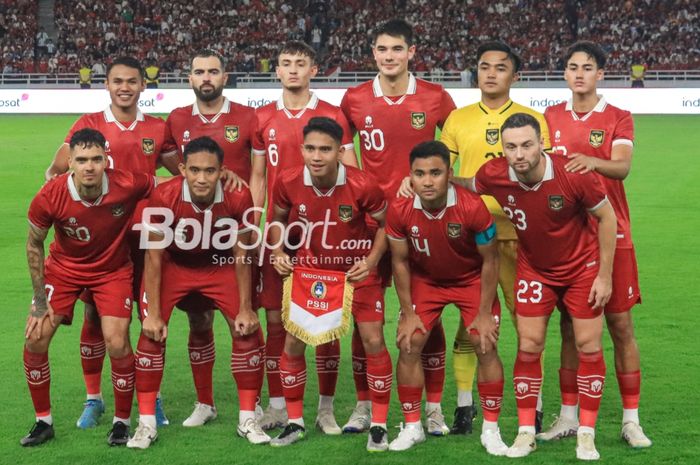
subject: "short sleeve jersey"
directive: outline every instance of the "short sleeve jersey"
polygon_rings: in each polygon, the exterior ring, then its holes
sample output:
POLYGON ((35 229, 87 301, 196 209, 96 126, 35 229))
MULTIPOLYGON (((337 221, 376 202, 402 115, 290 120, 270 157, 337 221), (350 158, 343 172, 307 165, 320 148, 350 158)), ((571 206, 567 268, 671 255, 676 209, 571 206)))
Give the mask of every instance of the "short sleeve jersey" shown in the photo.
MULTIPOLYGON (((305 234, 300 234, 299 242, 304 244, 297 251, 295 257, 299 265, 313 268, 346 271, 357 261, 368 255, 371 249, 376 228, 368 227, 367 216, 379 214, 387 208, 383 194, 372 177, 359 169, 339 164, 338 178, 335 186, 326 191, 321 191, 313 185, 311 175, 305 166, 296 167, 281 172, 275 185, 273 197, 278 207, 289 212, 287 224, 306 225, 305 234), (311 229, 307 226, 311 223, 316 225, 311 229)), ((288 227, 291 233, 298 227, 288 227)))
POLYGON ((441 210, 432 212, 423 208, 419 197, 396 199, 389 207, 386 222, 386 233, 390 240, 401 240, 408 241, 410 266, 412 275, 440 286, 458 285, 467 283, 479 277, 481 272, 482 258, 477 249, 475 235, 485 231, 493 224, 493 219, 480 197, 459 186, 450 185, 448 192, 446 206, 441 210))
POLYGON ((45 184, 31 203, 28 214, 29 222, 37 228, 48 229, 53 225, 55 233, 54 240, 50 246, 47 262, 58 267, 61 271, 81 279, 90 279, 113 272, 130 262, 128 246, 124 238, 130 223, 130 219, 138 201, 149 196, 155 184, 154 178, 150 175, 107 169, 103 178, 101 195, 93 203, 81 199, 73 181, 72 173, 63 174, 45 184))
POLYGON ((506 158, 500 158, 487 162, 477 173, 474 179, 476 193, 493 195, 509 215, 518 235, 518 272, 532 270, 552 285, 567 285, 574 281, 588 267, 596 265, 599 257, 599 247, 590 212, 599 208, 607 202, 605 191, 597 176, 590 174, 569 173, 563 168, 567 161, 562 157, 545 155, 539 163, 546 163, 543 180, 532 186, 519 182, 514 171, 509 167, 506 158))
POLYGON ((442 86, 419 79, 410 74, 407 93, 398 98, 388 97, 383 94, 379 81, 379 76, 356 87, 348 89, 341 102, 341 108, 353 127, 359 134, 360 150, 363 169, 376 175, 381 189, 388 201, 394 197, 403 180, 410 172, 409 153, 418 144, 435 138, 437 128, 441 128, 455 105, 451 97, 442 86))
POLYGON ((219 113, 212 115, 203 115, 196 104, 178 108, 171 112, 166 122, 167 128, 167 146, 174 148, 182 161, 184 149, 188 142, 202 136, 208 136, 217 142, 224 152, 224 166, 234 172, 247 182, 250 178, 251 170, 251 155, 253 132, 255 121, 255 112, 253 108, 224 99, 224 103, 219 113))
POLYGON ((69 143, 72 136, 76 131, 86 128, 92 128, 101 132, 106 140, 105 152, 107 156, 110 168, 128 171, 135 173, 155 174, 160 155, 163 151, 166 134, 166 122, 159 118, 144 114, 138 111, 136 121, 123 123, 117 120, 108 106, 104 111, 84 115, 77 120, 71 128, 64 142, 69 143))
MULTIPOLYGON (((549 135, 543 114, 509 100, 498 109, 491 109, 480 102, 453 111, 448 118, 441 133, 441 141, 445 143, 451 153, 452 163, 459 161, 458 177, 473 177, 483 164, 494 158, 503 157, 503 152, 499 129, 507 118, 516 113, 526 113, 536 118, 540 124, 542 136, 546 149, 550 146, 549 135)), ((512 240, 517 237, 508 219, 494 198, 490 196, 484 196, 484 201, 496 220, 498 240, 512 240)))
MULTIPOLYGON (((548 107, 545 114, 552 136, 553 150, 564 155, 579 153, 607 160, 611 159, 613 147, 617 145, 633 145, 634 135, 634 127, 631 113, 606 103, 605 99, 601 97, 598 103, 590 113, 580 115, 575 112, 571 101, 548 107)), ((600 180, 604 186, 617 217, 617 248, 633 248, 629 209, 622 179, 618 180, 599 175, 600 180)))

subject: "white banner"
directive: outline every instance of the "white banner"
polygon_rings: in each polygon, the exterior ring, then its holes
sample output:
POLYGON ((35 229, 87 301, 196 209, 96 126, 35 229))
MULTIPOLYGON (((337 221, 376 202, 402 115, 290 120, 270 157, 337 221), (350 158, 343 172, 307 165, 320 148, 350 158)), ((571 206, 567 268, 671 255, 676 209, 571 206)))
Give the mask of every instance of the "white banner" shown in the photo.
MULTIPOLYGON (((80 114, 99 111, 105 108, 109 103, 109 93, 103 89, 0 89, 0 114, 39 114, 44 113, 67 114, 80 114)), ((611 104, 630 111, 634 114, 700 114, 700 88, 656 88, 634 89, 607 88, 598 90, 611 104)), ((139 106, 143 112, 167 114, 175 108, 191 104, 195 98, 191 89, 148 89, 142 93, 139 106)), ((565 88, 514 88, 511 92, 512 100, 542 112, 548 106, 558 103, 569 98, 571 92, 565 88)), ((276 100, 282 91, 278 88, 259 89, 227 89, 223 92, 229 99, 248 106, 259 107, 276 100)), ((478 89, 447 89, 459 107, 478 101, 480 96, 478 89)), ((320 98, 336 105, 340 103, 346 89, 332 89, 325 88, 314 90, 320 98)))

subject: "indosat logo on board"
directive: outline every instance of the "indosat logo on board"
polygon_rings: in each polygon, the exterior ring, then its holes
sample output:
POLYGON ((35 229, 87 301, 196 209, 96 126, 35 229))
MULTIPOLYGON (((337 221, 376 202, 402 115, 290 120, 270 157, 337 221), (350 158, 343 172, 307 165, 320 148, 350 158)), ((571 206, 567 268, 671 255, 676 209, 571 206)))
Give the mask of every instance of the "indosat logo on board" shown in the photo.
POLYGON ((161 102, 165 97, 164 93, 160 92, 153 98, 147 99, 140 99, 138 102, 138 107, 141 108, 150 108, 155 107, 157 102, 161 102))
POLYGON ((20 97, 11 99, 0 99, 0 108, 17 108, 21 107, 21 104, 29 99, 29 94, 23 93, 20 97))

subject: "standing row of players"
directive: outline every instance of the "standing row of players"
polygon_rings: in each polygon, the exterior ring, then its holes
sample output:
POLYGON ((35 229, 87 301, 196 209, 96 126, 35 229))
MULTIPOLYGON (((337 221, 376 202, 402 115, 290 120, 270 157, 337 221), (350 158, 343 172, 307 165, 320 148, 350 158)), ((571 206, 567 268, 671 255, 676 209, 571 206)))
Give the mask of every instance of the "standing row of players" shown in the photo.
MULTIPOLYGON (((603 182, 618 219, 612 300, 604 309, 615 346, 616 369, 623 399, 623 436, 634 448, 651 445, 640 428, 637 413, 640 380, 638 355, 629 309, 640 300, 629 228, 629 216, 621 181, 630 170, 633 125, 629 114, 608 105, 595 91, 603 72, 605 57, 593 44, 575 44, 567 55, 566 77, 572 90, 572 101, 548 109, 546 123, 542 116, 509 100, 509 88, 516 79, 520 60, 505 44, 486 43, 477 51, 481 102, 458 110, 442 87, 416 79, 407 68, 415 50, 410 26, 402 21, 391 21, 379 27, 373 48, 379 71, 377 78, 347 92, 339 109, 318 99, 308 88, 316 69, 313 50, 301 43, 288 43, 280 52, 277 73, 284 89, 280 100, 256 111, 227 100, 222 94, 225 78, 223 58, 212 52, 198 53, 193 59, 190 81, 196 96, 196 104, 173 111, 167 122, 141 114, 136 104, 143 85, 140 64, 127 58, 113 61, 106 83, 113 103, 103 112, 84 116, 74 126, 47 173, 48 178, 63 173, 85 157, 75 155, 96 145, 71 139, 82 128, 98 128, 106 137, 105 152, 110 168, 154 176, 158 162, 176 174, 181 160, 184 174, 189 170, 185 155, 218 151, 196 146, 187 153, 187 143, 206 134, 223 150, 223 164, 249 182, 252 203, 262 208, 267 198, 268 218, 283 214, 294 204, 278 205, 273 189, 281 170, 304 165, 304 129, 312 117, 325 116, 337 121, 343 131, 336 152, 347 173, 357 173, 351 135, 358 132, 363 170, 375 175, 385 203, 393 200, 406 173, 412 172, 413 186, 420 184, 415 172, 431 178, 433 169, 413 169, 425 159, 434 164, 443 157, 441 145, 419 147, 410 166, 407 155, 416 145, 434 139, 437 127, 453 161, 460 159, 460 177, 472 177, 487 160, 503 157, 502 123, 515 113, 530 113, 537 123, 517 121, 512 131, 530 127, 536 136, 528 150, 540 146, 537 126, 541 127, 542 148, 549 148, 547 126, 554 135, 554 150, 568 156, 564 173, 597 171, 601 176, 582 176, 603 182)), ((244 310, 255 305, 241 301, 239 314, 225 312, 230 303, 203 298, 199 288, 168 290, 168 304, 155 311, 142 304, 143 330, 137 348, 135 376, 128 366, 133 356, 121 327, 91 302, 102 297, 98 279, 89 286, 72 284, 74 293, 90 286, 93 296, 83 294, 87 309, 80 350, 89 398, 77 426, 93 427, 104 409, 99 386, 105 350, 110 353, 117 406, 109 443, 127 442, 131 393, 135 377, 141 420, 130 445, 147 448, 157 437, 157 425, 167 424, 158 396, 169 312, 175 304, 187 311, 191 326, 189 348, 198 401, 184 426, 199 426, 216 417, 211 380, 214 358, 211 308, 219 308, 227 315, 234 337, 232 369, 238 385, 241 405, 238 432, 253 442, 271 441, 263 430, 285 426, 272 445, 287 445, 305 436, 301 408, 306 362, 282 327, 280 263, 264 258, 257 294, 267 313, 267 339, 257 330, 257 319, 244 310), (255 414, 255 401, 266 367, 271 404, 261 417, 255 414)), ((518 250, 517 238, 532 231, 532 217, 511 194, 501 202, 485 199, 495 219, 500 283, 521 338, 515 377, 530 380, 525 388, 516 382, 520 428, 514 446, 506 450, 496 425, 504 379, 493 366, 495 345, 484 344, 491 358, 483 359, 478 378, 484 418, 481 441, 492 454, 525 455, 534 449, 535 413, 541 380, 540 357, 548 314, 531 313, 527 303, 543 305, 550 313, 555 303, 562 310, 563 364, 561 371, 562 411, 556 423, 538 438, 553 439, 579 433, 580 456, 596 457, 592 434, 605 370, 600 347, 601 312, 582 315, 567 298, 571 282, 558 279, 578 275, 550 269, 561 263, 551 262, 535 277, 521 274, 526 263, 525 241, 518 250), (581 421, 577 418, 580 399, 581 421)), ((353 343, 353 366, 358 402, 349 420, 341 430, 332 412, 339 355, 337 342, 316 348, 320 391, 317 424, 328 435, 369 430, 368 450, 406 449, 425 439, 420 419, 420 401, 425 388, 428 433, 437 435, 448 434, 440 404, 444 380, 445 336, 437 317, 418 330, 427 337, 414 341, 406 327, 411 321, 405 282, 396 271, 405 263, 406 249, 419 254, 425 245, 408 231, 409 241, 391 241, 396 282, 403 310, 399 336, 404 343, 398 366, 399 394, 407 425, 389 447, 385 428, 392 372, 382 333, 384 288, 389 281, 389 254, 377 265, 376 280, 365 301, 376 315, 357 311, 353 343)), ((53 436, 48 398, 48 343, 56 322, 38 291, 44 289, 36 252, 52 222, 30 213, 35 301, 28 326, 25 365, 38 422, 22 443, 34 445, 53 436)), ((454 356, 459 395, 453 432, 470 432, 475 409, 470 395, 476 367, 474 342, 466 329, 473 323, 466 320, 456 338, 454 356)), ((441 210, 451 213, 461 189, 430 187, 410 205, 430 219, 442 221, 441 210), (449 202, 433 211, 430 195, 449 202)), ((145 264, 147 296, 155 267, 178 266, 177 260, 154 257, 149 250, 145 264)), ((53 220, 67 240, 80 240, 85 232, 71 215, 64 224, 53 220)), ((105 251, 94 250, 88 234, 84 252, 92 251, 80 271, 100 275, 105 270, 86 267, 105 251)), ((569 210, 571 198, 553 193, 548 199, 550 211, 569 210)), ((519 161, 521 169, 560 165, 555 155, 538 161, 519 161)), ((130 238, 135 276, 143 269, 143 253, 130 238)), ((180 183, 180 194, 197 210, 194 187, 180 183)), ((524 192, 539 191, 539 183, 525 179, 520 186, 524 192)), ((380 208, 373 212, 376 222, 367 231, 383 230, 380 208)), ((447 296, 445 302, 422 303, 432 311, 457 298, 447 296)), ((551 181, 560 172, 549 167, 540 181, 551 181)), ((425 288, 411 286, 413 301, 427 293, 425 288)), ((89 203, 67 188, 72 201, 87 207, 89 203)), ((317 129, 310 134, 322 134, 335 141, 333 130, 317 129)), ((565 249, 581 264, 581 249, 565 249)), ((142 295, 137 275, 133 295, 142 295)), ((56 298, 47 287, 55 316, 56 298)), ((238 281, 239 291, 248 280, 244 275, 238 281)), ((228 195, 214 189, 214 195, 227 200, 228 195)), ((612 264, 604 262, 601 242, 601 270, 612 264)), ((95 192, 106 195, 113 183, 95 192)), ((492 192, 483 182, 478 192, 492 192)), ((426 285, 445 285, 434 278, 426 285)), ((491 248, 487 239, 478 249, 491 248)), ((478 232, 488 238, 489 227, 478 232)), ((461 237, 454 222, 452 234, 461 237)), ((472 223, 463 223, 465 235, 472 223)), ((395 229, 392 239, 403 238, 395 229)))

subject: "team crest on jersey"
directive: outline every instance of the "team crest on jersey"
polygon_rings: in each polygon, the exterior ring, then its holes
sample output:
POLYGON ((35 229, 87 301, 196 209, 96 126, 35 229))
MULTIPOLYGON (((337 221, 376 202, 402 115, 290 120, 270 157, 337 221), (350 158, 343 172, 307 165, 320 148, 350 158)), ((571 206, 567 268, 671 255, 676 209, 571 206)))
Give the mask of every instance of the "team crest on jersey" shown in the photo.
POLYGON ((340 205, 339 207, 338 216, 339 214, 339 219, 344 222, 348 222, 352 220, 353 213, 352 215, 353 210, 351 205, 340 205))
POLYGON ((414 129, 422 129, 425 127, 426 123, 426 113, 424 112, 412 112, 411 115, 411 124, 414 129))
POLYGON ((239 126, 225 126, 225 138, 228 142, 232 143, 237 141, 239 137, 239 126))
POLYGON ((461 236, 461 224, 455 223, 448 223, 447 228, 447 233, 450 238, 457 238, 461 236))
POLYGON ((115 217, 119 217, 123 216, 125 212, 123 204, 119 204, 112 207, 112 215, 115 217))
POLYGON ((319 300, 324 299, 327 293, 327 288, 324 282, 320 281, 314 281, 311 287, 311 294, 313 298, 319 300))
POLYGON ((499 139, 499 129, 486 129, 485 138, 486 142, 490 145, 495 145, 498 143, 499 139))
POLYGON ((549 209, 557 211, 563 209, 564 205, 564 197, 561 195, 551 195, 548 197, 549 203, 549 209))
POLYGON ((142 149, 144 154, 149 155, 153 154, 155 151, 155 143, 154 139, 150 138, 146 138, 142 139, 142 149))
POLYGON ((600 147, 603 143, 604 141, 605 131, 603 130, 591 130, 589 136, 589 142, 592 147, 596 148, 600 147))

